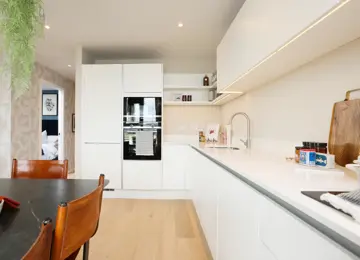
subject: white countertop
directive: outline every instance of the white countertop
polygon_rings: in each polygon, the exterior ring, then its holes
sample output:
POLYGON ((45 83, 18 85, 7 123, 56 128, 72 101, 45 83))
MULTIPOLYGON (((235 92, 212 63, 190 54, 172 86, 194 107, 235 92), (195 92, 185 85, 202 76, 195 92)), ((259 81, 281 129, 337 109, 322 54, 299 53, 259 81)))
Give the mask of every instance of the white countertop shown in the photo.
POLYGON ((266 190, 320 222, 360 246, 360 225, 351 218, 306 196, 300 193, 303 191, 347 191, 359 188, 359 184, 354 174, 350 173, 347 169, 341 169, 326 171, 327 169, 302 166, 293 162, 289 162, 282 158, 272 156, 259 152, 244 150, 238 150, 206 148, 201 148, 195 147, 217 161, 225 165, 240 175, 262 187, 266 190))

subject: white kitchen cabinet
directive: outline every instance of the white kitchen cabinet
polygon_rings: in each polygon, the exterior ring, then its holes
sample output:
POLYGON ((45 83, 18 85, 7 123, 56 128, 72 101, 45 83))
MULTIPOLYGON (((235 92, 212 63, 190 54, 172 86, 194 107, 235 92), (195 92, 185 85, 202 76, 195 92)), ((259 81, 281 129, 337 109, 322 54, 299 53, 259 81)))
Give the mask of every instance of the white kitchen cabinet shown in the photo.
POLYGON ((122 65, 101 65, 83 65, 82 72, 83 77, 81 95, 81 115, 79 115, 82 125, 81 130, 82 140, 85 142, 122 143, 122 98, 122 65))
MULTIPOLYGON (((276 51, 295 36, 333 8, 340 1, 328 0, 320 0, 316 1, 310 0, 279 0, 275 1, 261 0, 252 0, 245 2, 223 38, 217 49, 217 65, 218 91, 222 90, 240 77, 246 74, 252 68, 271 54, 276 51)), ((236 90, 241 91, 241 89, 236 90)))
POLYGON ((126 93, 163 93, 163 64, 123 64, 123 71, 124 79, 123 77, 124 91, 126 93))
POLYGON ((151 161, 129 160, 123 160, 123 188, 130 190, 158 190, 162 189, 162 161, 151 161))
POLYGON ((202 155, 198 153, 196 153, 191 156, 189 162, 193 166, 190 174, 192 190, 191 192, 196 211, 210 250, 214 259, 217 259, 218 229, 218 179, 220 168, 202 155))
POLYGON ((256 204, 257 197, 260 196, 257 192, 239 180, 229 173, 223 170, 219 183, 221 186, 219 190, 219 214, 218 227, 219 233, 218 242, 219 260, 257 259, 259 243, 257 233, 258 228, 256 204))
POLYGON ((105 174, 105 178, 109 180, 109 183, 106 188, 115 189, 121 189, 121 177, 122 169, 121 164, 122 150, 122 146, 119 144, 100 144, 86 143, 83 145, 82 156, 83 166, 81 176, 84 179, 98 179, 100 174, 105 174))
POLYGON ((352 255, 344 249, 292 214, 273 202, 263 196, 258 202, 260 209, 259 237, 261 241, 272 253, 279 260, 301 260, 305 259, 310 260, 317 260, 321 259, 334 260, 342 260, 359 259, 352 255))
POLYGON ((163 189, 170 190, 184 190, 186 185, 185 172, 186 170, 187 160, 186 160, 189 147, 184 145, 172 145, 163 145, 163 189))

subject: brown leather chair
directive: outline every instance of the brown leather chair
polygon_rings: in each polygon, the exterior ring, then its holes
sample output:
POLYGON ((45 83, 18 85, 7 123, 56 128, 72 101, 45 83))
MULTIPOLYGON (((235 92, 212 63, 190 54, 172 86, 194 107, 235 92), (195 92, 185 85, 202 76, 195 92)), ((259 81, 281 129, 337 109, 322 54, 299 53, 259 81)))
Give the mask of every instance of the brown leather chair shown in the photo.
POLYGON ((68 160, 21 160, 13 159, 12 172, 11 178, 22 178, 43 179, 67 179, 68 171, 68 160))
POLYGON ((47 220, 43 221, 40 233, 38 237, 32 246, 26 254, 22 259, 23 260, 49 260, 50 258, 52 239, 52 233, 53 229, 51 221, 51 219, 45 219, 47 220))
POLYGON ((54 260, 75 259, 81 247, 84 246, 83 251, 83 259, 88 259, 89 249, 89 239, 94 236, 97 230, 101 209, 101 204, 104 185, 104 175, 100 175, 99 182, 99 186, 91 193, 79 199, 73 201, 60 203, 58 207, 55 230, 52 248, 51 259, 54 260))

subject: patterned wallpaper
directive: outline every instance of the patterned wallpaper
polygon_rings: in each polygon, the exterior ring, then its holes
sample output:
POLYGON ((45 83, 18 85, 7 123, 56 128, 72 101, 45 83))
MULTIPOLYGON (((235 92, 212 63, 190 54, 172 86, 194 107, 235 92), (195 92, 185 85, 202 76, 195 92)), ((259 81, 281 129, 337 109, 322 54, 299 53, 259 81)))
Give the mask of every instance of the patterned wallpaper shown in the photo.
MULTIPOLYGON (((0 73, 0 177, 10 177, 11 165, 11 92, 9 88, 10 82, 9 76, 4 73, 0 73)), ((1 53, 0 55, 0 65, 1 63, 1 53)))
POLYGON ((73 172, 74 168, 75 135, 72 131, 71 127, 72 115, 75 111, 75 89, 74 82, 63 77, 56 72, 37 63, 33 75, 32 82, 32 86, 28 92, 27 92, 17 100, 13 100, 11 105, 12 109, 11 113, 12 123, 11 127, 12 139, 12 157, 19 159, 40 159, 41 155, 41 112, 41 81, 42 79, 54 84, 64 89, 65 112, 64 128, 65 158, 69 160, 69 170, 73 172))

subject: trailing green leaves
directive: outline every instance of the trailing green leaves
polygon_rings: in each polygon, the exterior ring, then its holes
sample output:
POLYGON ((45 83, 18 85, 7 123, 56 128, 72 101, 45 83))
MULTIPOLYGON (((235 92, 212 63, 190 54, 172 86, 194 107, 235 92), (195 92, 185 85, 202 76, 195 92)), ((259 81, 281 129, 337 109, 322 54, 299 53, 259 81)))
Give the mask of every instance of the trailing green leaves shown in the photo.
POLYGON ((43 4, 42 0, 0 0, 0 31, 2 39, 0 39, 3 50, 1 51, 5 52, 5 66, 3 69, 2 73, 6 72, 6 71, 11 73, 11 86, 13 93, 16 98, 23 94, 30 87, 32 74, 35 62, 36 41, 43 31, 44 26, 43 11, 43 4))

